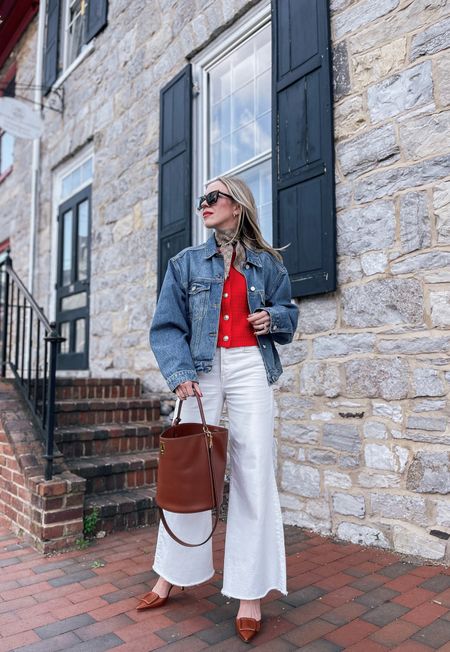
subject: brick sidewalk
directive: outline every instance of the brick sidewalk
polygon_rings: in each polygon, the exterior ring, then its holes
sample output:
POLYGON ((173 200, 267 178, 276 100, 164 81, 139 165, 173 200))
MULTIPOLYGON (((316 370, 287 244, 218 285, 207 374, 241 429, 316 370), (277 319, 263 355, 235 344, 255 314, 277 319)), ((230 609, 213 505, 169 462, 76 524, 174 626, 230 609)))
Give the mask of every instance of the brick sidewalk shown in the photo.
MULTIPOLYGON (((123 652, 149 652, 154 649, 187 652, 205 649, 230 652, 254 647, 272 652, 299 650, 306 652, 380 652, 390 650, 409 652, 450 651, 450 569, 441 566, 409 564, 396 555, 379 550, 339 543, 286 526, 289 596, 281 598, 274 592, 264 600, 262 629, 253 646, 242 643, 233 632, 238 603, 220 595, 221 575, 219 571, 212 581, 182 593, 174 588, 170 602, 156 612, 136 612, 137 597, 152 589, 155 574, 150 570, 157 528, 152 527, 113 535, 97 541, 88 550, 74 551, 46 558, 20 542, 5 529, 0 529, 0 652, 53 652, 59 650, 98 652, 112 649, 123 652)), ((220 524, 214 545, 216 568, 221 570, 224 541, 224 524, 220 524)))

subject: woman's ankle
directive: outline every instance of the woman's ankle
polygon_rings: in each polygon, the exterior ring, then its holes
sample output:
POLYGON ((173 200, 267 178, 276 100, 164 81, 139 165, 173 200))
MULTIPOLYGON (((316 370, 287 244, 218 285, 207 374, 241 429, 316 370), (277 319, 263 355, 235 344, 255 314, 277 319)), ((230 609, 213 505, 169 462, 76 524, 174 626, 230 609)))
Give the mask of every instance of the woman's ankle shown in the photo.
POLYGON ((261 620, 261 606, 260 599, 256 599, 254 600, 240 600, 240 604, 238 613, 238 617, 243 617, 252 618, 256 620, 261 620))

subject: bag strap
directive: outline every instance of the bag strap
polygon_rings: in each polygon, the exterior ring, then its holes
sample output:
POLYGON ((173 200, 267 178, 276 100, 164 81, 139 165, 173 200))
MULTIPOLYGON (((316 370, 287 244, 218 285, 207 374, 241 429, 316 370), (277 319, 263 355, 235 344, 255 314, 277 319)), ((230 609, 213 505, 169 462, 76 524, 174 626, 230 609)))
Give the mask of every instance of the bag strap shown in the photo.
MULTIPOLYGON (((212 495, 214 499, 214 505, 213 507, 216 511, 214 524, 208 537, 200 543, 196 544, 189 543, 182 540, 174 534, 167 522, 162 508, 158 507, 161 520, 168 534, 179 544, 189 547, 197 547, 203 545, 210 540, 218 524, 219 518, 219 508, 217 499, 215 479, 212 463, 212 455, 211 451, 212 447, 212 435, 207 426, 202 403, 199 395, 195 393, 197 400, 203 425, 204 439, 207 450, 208 466, 212 495)), ((178 425, 181 420, 181 406, 183 401, 179 400, 178 404, 177 413, 173 421, 173 425, 178 425)))
MULTIPOLYGON (((194 393, 197 399, 197 403, 199 408, 201 419, 202 424, 204 427, 204 432, 207 427, 205 416, 201 399, 194 389, 194 393)), ((176 415, 173 420, 173 425, 178 425, 181 420, 181 411, 182 405, 184 401, 178 398, 178 402, 176 415)))

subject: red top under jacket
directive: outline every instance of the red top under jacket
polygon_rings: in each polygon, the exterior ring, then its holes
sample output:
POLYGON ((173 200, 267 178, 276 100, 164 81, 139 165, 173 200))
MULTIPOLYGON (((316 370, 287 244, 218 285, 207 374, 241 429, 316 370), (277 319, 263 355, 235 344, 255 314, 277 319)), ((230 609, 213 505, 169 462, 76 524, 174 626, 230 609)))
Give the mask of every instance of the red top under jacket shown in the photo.
POLYGON ((258 344, 253 328, 247 320, 249 312, 246 281, 245 277, 231 265, 229 275, 224 284, 221 306, 217 346, 227 348, 250 346, 257 346, 258 344))

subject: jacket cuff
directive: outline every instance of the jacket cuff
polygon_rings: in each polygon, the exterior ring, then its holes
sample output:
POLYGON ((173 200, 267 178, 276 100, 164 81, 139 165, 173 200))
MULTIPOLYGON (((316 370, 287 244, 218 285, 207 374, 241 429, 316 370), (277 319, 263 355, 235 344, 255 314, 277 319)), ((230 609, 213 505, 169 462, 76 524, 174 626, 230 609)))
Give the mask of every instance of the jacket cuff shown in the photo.
POLYGON ((280 314, 275 307, 267 307, 263 309, 269 314, 270 318, 269 332, 275 334, 279 332, 291 332, 292 329, 289 321, 284 314, 280 314))
POLYGON ((180 370, 175 372, 166 378, 166 381, 171 391, 174 391, 178 385, 182 383, 187 381, 191 381, 198 382, 198 377, 196 371, 191 369, 186 370, 180 370))

